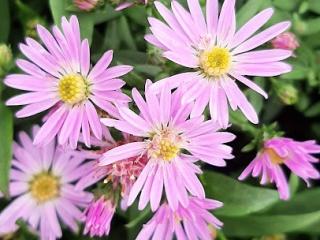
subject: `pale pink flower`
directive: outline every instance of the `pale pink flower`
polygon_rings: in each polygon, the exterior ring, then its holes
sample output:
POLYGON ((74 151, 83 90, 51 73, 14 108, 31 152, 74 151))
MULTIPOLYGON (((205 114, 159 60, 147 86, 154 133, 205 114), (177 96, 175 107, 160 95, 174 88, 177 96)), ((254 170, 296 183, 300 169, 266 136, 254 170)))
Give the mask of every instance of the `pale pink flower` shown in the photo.
POLYGON ((180 205, 176 210, 172 210, 166 203, 162 204, 153 217, 147 224, 145 224, 137 237, 137 240, 159 239, 172 240, 175 236, 177 240, 186 240, 190 239, 210 240, 215 239, 214 235, 211 231, 212 227, 215 229, 219 229, 224 224, 209 212, 224 205, 219 201, 208 199, 202 199, 191 197, 189 203, 186 207, 180 205))
POLYGON ((251 173, 253 177, 257 177, 261 175, 261 184, 274 183, 276 184, 281 199, 287 200, 290 196, 289 186, 281 165, 284 165, 290 169, 293 173, 301 178, 310 186, 309 179, 319 179, 320 175, 316 168, 311 163, 319 163, 318 159, 314 158, 311 154, 315 154, 320 153, 320 146, 314 141, 299 142, 289 138, 275 137, 264 142, 264 145, 256 157, 243 172, 239 178, 239 180, 243 180, 251 173))
MULTIPOLYGON (((45 240, 52 240, 62 237, 62 232, 59 219, 66 226, 75 232, 79 231, 77 222, 81 219, 82 215, 80 208, 86 207, 92 199, 92 194, 80 190, 76 190, 74 184, 81 176, 87 174, 89 166, 85 163, 85 155, 77 151, 68 150, 64 151, 57 147, 54 140, 44 147, 37 147, 32 144, 32 140, 24 131, 19 134, 20 144, 14 142, 13 149, 14 157, 12 161, 12 167, 10 173, 10 180, 9 189, 10 197, 14 198, 10 204, 0 213, 0 235, 8 233, 17 230, 16 220, 23 219, 33 231, 39 232, 40 239, 45 240)), ((37 133, 39 127, 33 127, 33 138, 37 133)))
POLYGON ((108 128, 104 128, 103 141, 94 139, 91 141, 94 146, 100 149, 95 151, 91 150, 83 150, 87 155, 90 151, 90 158, 93 158, 91 171, 87 174, 81 177, 76 186, 77 189, 84 189, 98 182, 103 181, 105 184, 110 183, 115 191, 119 188, 121 189, 121 206, 124 211, 127 207, 127 202, 130 191, 133 185, 137 178, 140 174, 145 166, 148 160, 146 155, 138 156, 131 157, 114 163, 112 165, 102 166, 99 165, 99 160, 103 155, 107 151, 119 146, 132 142, 141 141, 141 138, 135 137, 129 134, 123 133, 123 139, 119 141, 114 140, 107 129, 108 128))
POLYGON ((145 92, 146 102, 136 88, 132 90, 132 96, 140 112, 139 116, 127 107, 120 107, 119 112, 121 117, 119 120, 111 119, 102 119, 102 122, 108 126, 112 126, 121 131, 143 138, 144 140, 128 143, 112 149, 106 152, 102 158, 100 164, 101 166, 112 164, 127 158, 139 156, 148 155, 148 162, 134 184, 129 194, 128 205, 133 203, 141 190, 139 209, 143 209, 150 200, 151 210, 156 210, 159 206, 163 190, 164 189, 169 205, 172 209, 177 209, 179 202, 185 207, 188 203, 188 192, 203 199, 205 195, 204 190, 196 175, 202 172, 193 162, 200 160, 215 166, 226 166, 225 159, 233 159, 232 148, 223 144, 234 139, 234 135, 226 132, 216 132, 220 128, 211 121, 205 121, 203 115, 192 119, 188 119, 189 115, 192 110, 192 104, 181 105, 181 92, 177 91, 172 94, 168 88, 164 87, 159 95, 155 95, 150 89, 151 82, 147 81, 145 92))
POLYGON ((100 0, 73 0, 73 4, 79 9, 83 11, 90 11, 96 8, 97 5, 99 4, 100 0))
POLYGON ((115 212, 116 207, 112 201, 108 199, 107 198, 106 200, 104 196, 102 196, 96 201, 94 201, 89 205, 85 211, 85 218, 84 216, 85 223, 84 234, 90 234, 90 237, 98 236, 101 237, 109 234, 111 222, 115 212))
POLYGON ((291 66, 281 61, 293 55, 291 51, 279 49, 263 50, 252 50, 266 43, 290 27, 290 22, 282 22, 274 25, 254 35, 272 16, 273 10, 269 8, 259 13, 236 31, 235 0, 225 0, 219 15, 218 6, 218 0, 207 0, 205 17, 197 0, 188 0, 189 12, 184 9, 176 0, 171 2, 171 10, 167 9, 161 2, 156 1, 155 6, 165 22, 159 20, 152 17, 149 19, 151 34, 144 37, 147 41, 163 50, 163 56, 183 66, 193 69, 193 71, 176 75, 159 81, 153 85, 155 92, 166 83, 172 89, 178 87, 184 91, 182 98, 183 103, 195 102, 194 109, 190 116, 199 116, 208 104, 212 119, 226 129, 229 120, 228 107, 228 101, 233 111, 239 108, 251 122, 258 123, 258 118, 254 109, 238 86, 236 81, 240 82, 267 98, 267 93, 256 84, 244 76, 260 76, 265 77, 276 76, 291 71, 291 66))
POLYGON ((90 67, 90 51, 88 39, 81 41, 78 19, 73 15, 69 21, 63 16, 62 21, 62 32, 57 26, 53 27, 52 34, 42 26, 38 25, 37 30, 43 45, 30 38, 26 38, 26 44, 20 44, 21 51, 29 60, 17 59, 17 65, 26 73, 22 74, 12 74, 6 77, 5 82, 8 86, 29 92, 12 98, 7 101, 7 105, 27 105, 16 113, 17 117, 27 117, 49 109, 54 109, 43 125, 35 138, 33 143, 43 145, 49 143, 57 134, 59 144, 63 145, 68 144, 74 149, 81 133, 85 143, 89 147, 91 133, 99 140, 102 136, 102 129, 97 111, 101 109, 112 115, 118 113, 113 103, 121 104, 130 101, 129 97, 122 93, 119 89, 126 83, 118 78, 130 71, 132 67, 123 65, 107 68, 112 60, 113 51, 107 51, 94 67, 90 67))
POLYGON ((281 34, 271 41, 273 47, 278 49, 282 49, 291 50, 293 51, 300 46, 300 45, 295 35, 296 34, 294 34, 290 32, 286 32, 281 34))

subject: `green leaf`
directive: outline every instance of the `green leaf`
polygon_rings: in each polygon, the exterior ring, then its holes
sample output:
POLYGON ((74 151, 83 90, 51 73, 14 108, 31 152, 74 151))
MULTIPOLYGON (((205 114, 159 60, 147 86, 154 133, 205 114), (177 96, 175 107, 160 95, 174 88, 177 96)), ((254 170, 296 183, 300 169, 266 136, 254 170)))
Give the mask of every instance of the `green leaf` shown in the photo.
POLYGON ((79 22, 81 35, 82 39, 88 39, 89 43, 91 44, 94 27, 94 23, 92 18, 91 15, 83 13, 79 13, 81 14, 78 14, 78 18, 79 22))
POLYGON ((288 1, 280 0, 274 0, 273 3, 274 6, 279 8, 283 10, 290 11, 294 10, 297 7, 301 0, 292 0, 288 1))
POLYGON ((268 234, 282 233, 295 231, 304 232, 308 232, 307 230, 310 225, 316 224, 320 225, 320 189, 311 189, 295 195, 288 201, 280 201, 277 203, 262 216, 250 216, 242 218, 222 218, 225 224, 224 231, 228 236, 258 236, 268 234))
POLYGON ((272 207, 268 212, 268 214, 288 214, 307 213, 311 213, 317 211, 319 211, 320 207, 320 189, 308 189, 299 193, 295 195, 288 201, 283 201, 279 202, 272 207))
POLYGON ((318 102, 314 104, 305 112, 305 116, 308 117, 316 117, 314 116, 320 115, 320 102, 318 102))
POLYGON ((13 117, 11 112, 2 102, 0 105, 0 127, 1 131, 0 138, 0 191, 2 191, 6 196, 8 193, 9 173, 11 165, 12 152, 13 130, 13 117))
POLYGON ((7 0, 0 0, 0 14, 1 18, 0 23, 0 43, 3 42, 7 42, 9 36, 10 28, 10 16, 9 1, 7 0))
POLYGON ((265 2, 265 0, 248 0, 241 8, 238 12, 237 15, 237 25, 238 29, 240 27, 252 17, 260 10, 265 2))
POLYGON ((308 0, 309 7, 310 11, 312 11, 316 13, 320 14, 320 1, 318 0, 308 0))
POLYGON ((207 197, 211 198, 216 199, 223 202, 224 206, 216 211, 215 210, 215 214, 222 216, 241 216, 246 215, 263 210, 271 206, 276 203, 279 199, 277 191, 261 187, 254 187, 240 182, 224 175, 214 172, 208 171, 205 172, 203 177, 206 191, 207 197))
POLYGON ((220 218, 224 223, 224 233, 228 236, 235 236, 239 237, 250 236, 258 236, 272 234, 284 233, 296 231, 304 229, 320 220, 320 211, 316 211, 311 213, 288 215, 281 215, 259 216, 250 216, 238 218, 220 218))
POLYGON ((68 13, 66 9, 66 1, 56 0, 49 0, 49 4, 54 21, 55 24, 59 26, 60 26, 62 16, 68 16, 68 13))
POLYGON ((120 36, 122 40, 127 46, 128 47, 132 50, 136 50, 137 48, 134 40, 130 29, 129 26, 128 22, 125 16, 122 16, 119 20, 119 28, 120 36))

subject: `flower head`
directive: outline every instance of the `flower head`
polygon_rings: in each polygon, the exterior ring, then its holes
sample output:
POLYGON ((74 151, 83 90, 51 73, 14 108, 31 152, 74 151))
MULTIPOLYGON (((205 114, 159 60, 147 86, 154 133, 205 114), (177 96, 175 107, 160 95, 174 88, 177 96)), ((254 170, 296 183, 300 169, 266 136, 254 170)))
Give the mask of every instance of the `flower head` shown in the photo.
POLYGON ((88 234, 89 233, 91 237, 97 236, 101 237, 109 234, 110 230, 111 221, 114 215, 115 211, 116 208, 114 204, 111 200, 107 199, 106 200, 104 196, 101 196, 97 201, 93 201, 87 208, 85 211, 85 225, 84 234, 88 234))
POLYGON ((274 48, 290 50, 294 51, 294 50, 300 46, 300 45, 295 35, 296 34, 294 34, 290 32, 286 32, 281 34, 274 39, 273 39, 271 43, 274 48))
POLYGON ((199 159, 207 163, 217 166, 225 166, 225 159, 233 158, 231 153, 232 149, 224 144, 234 139, 234 135, 226 132, 215 132, 220 128, 211 121, 204 121, 203 115, 196 118, 189 119, 190 112, 192 111, 192 104, 181 105, 181 92, 176 91, 172 94, 168 87, 164 87, 159 95, 154 94, 150 89, 150 82, 147 81, 145 92, 146 101, 135 88, 131 93, 140 112, 139 116, 127 107, 119 107, 120 120, 102 118, 102 122, 107 125, 141 138, 141 140, 122 145, 106 152, 101 159, 100 165, 108 165, 132 157, 147 155, 148 161, 131 190, 129 195, 128 204, 131 205, 141 190, 139 205, 139 209, 143 209, 150 200, 152 210, 156 210, 160 204, 163 188, 167 197, 169 206, 173 209, 177 209, 179 202, 185 207, 188 203, 188 192, 195 196, 203 198, 205 194, 202 186, 196 175, 202 171, 193 163, 199 159))
POLYGON ((311 141, 299 142, 289 138, 275 137, 264 142, 264 146, 253 161, 249 165, 243 172, 239 178, 241 180, 245 179, 252 171, 252 177, 257 177, 261 174, 261 184, 275 183, 278 189, 281 199, 287 200, 290 195, 288 183, 281 165, 285 165, 296 175, 303 179, 309 187, 309 179, 320 179, 320 174, 312 164, 313 163, 317 163, 318 159, 314 158, 311 154, 315 154, 320 153, 320 146, 315 143, 315 141, 311 141))
POLYGON ((272 39, 284 31, 290 26, 290 22, 282 22, 272 26, 255 35, 254 34, 272 17, 273 9, 267 9, 258 14, 236 31, 235 0, 225 0, 219 15, 217 0, 207 0, 206 12, 205 17, 197 0, 188 0, 189 12, 184 9, 176 0, 171 2, 171 11, 158 1, 155 2, 156 8, 166 23, 154 18, 149 18, 151 34, 146 36, 146 40, 163 50, 163 56, 183 66, 194 69, 194 71, 180 74, 161 80, 153 85, 156 91, 166 83, 172 88, 178 87, 184 91, 182 102, 187 103, 195 100, 194 110, 191 116, 199 116, 209 104, 211 118, 225 128, 228 126, 228 101, 233 111, 239 108, 251 122, 258 123, 258 118, 256 112, 236 83, 236 79, 267 98, 267 94, 256 84, 244 76, 276 76, 291 71, 291 66, 281 61, 291 56, 292 52, 288 50, 277 49, 252 51, 256 48, 272 39))
POLYGON ((199 199, 191 196, 187 207, 179 206, 174 212, 166 203, 162 204, 153 217, 147 224, 145 224, 137 237, 137 240, 160 239, 174 239, 174 234, 178 240, 183 239, 199 239, 203 240, 210 239, 215 239, 211 232, 211 227, 217 228, 219 229, 223 224, 209 212, 222 206, 222 203, 211 199, 199 199))
POLYGON ((12 98, 7 101, 7 105, 27 105, 16 113, 17 117, 27 117, 49 109, 54 109, 34 139, 34 144, 48 144, 57 134, 59 145, 69 144, 72 148, 76 147, 80 134, 82 134, 85 144, 90 146, 90 132, 97 138, 101 140, 102 130, 97 112, 100 108, 110 114, 116 114, 116 109, 112 103, 122 104, 131 100, 119 90, 126 83, 118 78, 131 70, 131 66, 118 66, 107 68, 112 60, 112 51, 107 51, 94 67, 90 68, 90 52, 88 39, 81 41, 78 19, 73 15, 69 21, 63 16, 62 21, 62 32, 57 26, 53 27, 52 34, 39 24, 37 30, 43 45, 30 38, 26 38, 26 44, 20 44, 21 52, 30 60, 17 59, 17 65, 26 73, 22 74, 13 74, 6 77, 5 82, 8 86, 29 92, 12 98))
MULTIPOLYGON (((32 139, 24 132, 19 133, 20 144, 14 142, 14 157, 10 174, 9 192, 11 197, 15 198, 12 202, 0 215, 0 234, 11 232, 17 229, 16 220, 23 219, 34 230, 38 232, 42 240, 61 238, 62 234, 61 227, 58 219, 75 232, 78 231, 77 221, 81 218, 82 214, 79 208, 86 207, 92 198, 91 194, 80 190, 76 190, 74 184, 81 176, 87 174, 88 165, 84 164, 85 156, 76 151, 64 151, 57 147, 54 141, 50 142, 46 147, 37 147, 32 144, 32 139)), ((33 135, 37 135, 38 127, 33 127, 33 135)))

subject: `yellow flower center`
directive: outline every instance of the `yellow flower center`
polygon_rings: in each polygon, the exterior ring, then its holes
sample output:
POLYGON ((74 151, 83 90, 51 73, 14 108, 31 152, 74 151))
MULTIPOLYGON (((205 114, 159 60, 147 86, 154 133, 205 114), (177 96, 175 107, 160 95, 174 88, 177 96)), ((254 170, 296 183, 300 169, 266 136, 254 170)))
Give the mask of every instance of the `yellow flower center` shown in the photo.
POLYGON ((149 154, 152 158, 157 159, 161 159, 166 161, 170 161, 176 157, 180 152, 180 144, 179 144, 181 141, 180 137, 175 135, 176 134, 169 133, 167 129, 160 131, 162 132, 158 134, 156 133, 151 135, 150 139, 152 139, 150 142, 149 154))
POLYGON ((89 87, 88 83, 81 75, 77 74, 70 74, 63 76, 59 81, 58 88, 59 94, 62 101, 71 105, 79 103, 88 98, 89 92, 89 87))
POLYGON ((55 198, 59 195, 60 187, 59 179, 49 173, 41 173, 37 175, 30 182, 30 192, 33 198, 34 197, 39 203, 43 203, 46 202, 55 198))
POLYGON ((214 47, 209 50, 204 51, 200 53, 200 67, 204 74, 209 77, 215 77, 220 76, 227 73, 229 71, 231 64, 231 55, 229 51, 225 48, 218 47, 214 47))
POLYGON ((270 159, 273 164, 278 165, 284 163, 285 159, 281 157, 271 148, 267 148, 263 151, 267 154, 268 154, 268 155, 270 159))
POLYGON ((153 153, 155 158, 160 158, 164 160, 169 161, 174 158, 176 157, 180 150, 180 148, 168 139, 162 139, 159 144, 158 149, 153 153))

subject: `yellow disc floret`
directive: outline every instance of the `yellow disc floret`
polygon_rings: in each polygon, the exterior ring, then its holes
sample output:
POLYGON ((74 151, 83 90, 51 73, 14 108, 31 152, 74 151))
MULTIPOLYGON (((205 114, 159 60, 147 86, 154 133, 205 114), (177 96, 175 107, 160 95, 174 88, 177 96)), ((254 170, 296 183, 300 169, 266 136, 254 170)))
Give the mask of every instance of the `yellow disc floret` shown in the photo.
POLYGON ((50 173, 45 172, 34 176, 34 177, 30 182, 30 192, 33 198, 39 203, 43 203, 58 197, 60 189, 60 185, 59 180, 58 178, 50 174, 50 173))
POLYGON ((231 64, 231 55, 228 49, 219 47, 214 47, 209 50, 206 50, 200 53, 200 67, 203 74, 209 77, 217 77, 227 73, 229 71, 231 64))
POLYGON ((79 103, 88 98, 89 92, 89 88, 88 83, 81 75, 77 74, 69 74, 64 76, 59 80, 58 87, 59 95, 62 101, 69 104, 75 104, 79 103))
POLYGON ((285 159, 281 157, 271 148, 266 148, 265 150, 264 148, 264 153, 268 154, 269 157, 272 163, 278 165, 284 163, 285 159))
POLYGON ((168 139, 161 139, 161 141, 159 142, 158 149, 152 153, 154 158, 159 158, 164 160, 169 161, 177 156, 180 150, 180 148, 168 139))

